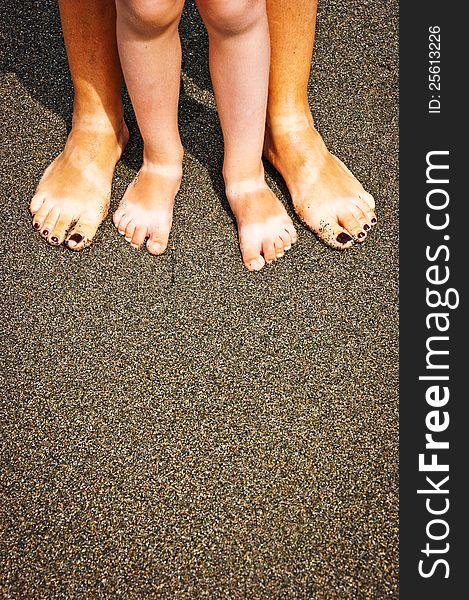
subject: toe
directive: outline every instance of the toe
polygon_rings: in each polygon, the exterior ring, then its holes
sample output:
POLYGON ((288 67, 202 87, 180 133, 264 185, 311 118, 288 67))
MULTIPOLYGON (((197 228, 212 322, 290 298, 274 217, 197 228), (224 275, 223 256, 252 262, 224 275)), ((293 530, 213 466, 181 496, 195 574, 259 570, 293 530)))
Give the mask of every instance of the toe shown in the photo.
POLYGON ((122 208, 119 206, 116 211, 113 215, 112 220, 117 229, 119 226, 119 224, 122 218, 125 217, 126 212, 124 208, 122 208))
POLYGON ((42 223, 41 220, 37 219, 36 215, 33 216, 32 224, 34 229, 38 231, 41 227, 42 223))
POLYGON ((34 215, 39 211, 41 207, 44 203, 45 199, 43 194, 35 194, 32 199, 30 203, 30 211, 32 215, 34 215))
POLYGON ((245 240, 241 235, 240 240, 240 249, 242 254, 243 262, 247 269, 251 271, 255 271, 260 270, 264 266, 265 262, 264 258, 261 255, 261 248, 260 244, 250 240, 245 240))
POLYGON ((375 212, 364 199, 360 195, 355 200, 355 205, 362 211, 365 216, 367 225, 372 225, 376 223, 376 217, 375 212))
POLYGON ((67 246, 73 250, 80 250, 89 245, 92 241, 101 222, 100 219, 97 223, 86 219, 86 217, 81 217, 72 229, 66 239, 67 246))
POLYGON ((129 242, 131 241, 134 234, 136 228, 136 224, 134 220, 131 220, 127 225, 125 231, 125 240, 129 242))
POLYGON ((353 215, 359 223, 362 231, 357 233, 357 240, 361 242, 365 239, 367 233, 371 227, 371 219, 367 217, 367 215, 358 207, 354 205, 353 211, 353 215), (365 235, 360 235, 361 232, 365 235))
POLYGON ((323 241, 330 246, 337 249, 347 249, 352 245, 353 241, 352 235, 342 227, 341 227, 337 221, 331 218, 332 219, 324 219, 320 221, 319 226, 314 228, 314 230, 323 241))
POLYGON ((166 250, 168 242, 168 236, 162 235, 161 231, 156 231, 151 234, 147 242, 146 246, 149 253, 153 255, 158 255, 162 254, 166 250))
POLYGON ((66 236, 66 233, 73 221, 73 218, 69 215, 60 215, 56 223, 49 236, 48 241, 53 245, 58 245, 62 244, 66 236))
POLYGON ((117 226, 119 234, 121 235, 125 235, 126 231, 127 225, 131 222, 132 218, 130 215, 124 214, 120 219, 117 226))
POLYGON ((52 209, 44 220, 40 229, 40 233, 44 238, 48 238, 53 230, 56 224, 60 214, 57 209, 52 209))
POLYGON ((296 243, 298 238, 296 230, 293 224, 294 223, 290 223, 286 225, 285 226, 285 230, 290 236, 292 244, 296 243))
POLYGON ((290 234, 285 230, 279 233, 279 236, 282 242, 284 251, 288 251, 291 248, 292 242, 290 234))
POLYGON ((369 192, 364 191, 358 195, 365 201, 369 208, 373 211, 375 210, 375 201, 373 197, 369 192))
POLYGON ((33 219, 33 228, 39 231, 43 229, 43 225, 45 222, 51 210, 50 204, 43 203, 36 213, 34 214, 33 219))
POLYGON ((277 258, 276 253, 276 252, 274 243, 272 239, 265 239, 263 242, 262 247, 263 255, 266 262, 268 264, 277 258))
POLYGON ((143 226, 137 226, 134 232, 131 241, 131 245, 138 250, 145 240, 147 231, 147 228, 143 226))
POLYGON ((355 241, 361 242, 365 240, 366 234, 360 222, 353 213, 348 213, 339 219, 339 224, 341 225, 351 234, 355 241))
POLYGON ((284 245, 283 241, 280 236, 274 239, 274 246, 275 250, 276 258, 281 258, 284 254, 284 245))
POLYGON ((264 267, 265 263, 265 259, 261 256, 259 256, 259 257, 250 261, 246 263, 247 262, 244 263, 248 270, 251 271, 258 271, 262 269, 264 267))

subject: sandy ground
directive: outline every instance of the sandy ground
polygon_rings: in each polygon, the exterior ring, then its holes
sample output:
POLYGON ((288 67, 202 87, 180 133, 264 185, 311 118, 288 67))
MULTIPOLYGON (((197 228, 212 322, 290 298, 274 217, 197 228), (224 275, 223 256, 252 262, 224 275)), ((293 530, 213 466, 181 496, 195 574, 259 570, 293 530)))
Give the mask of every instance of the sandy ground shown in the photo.
MULTIPOLYGON (((80 254, 48 246, 31 229, 28 202, 44 169, 62 148, 70 122, 72 94, 55 1, 0 2, 2 25, 1 187, 2 351, 1 595, 7 598, 397 598, 398 519, 397 288, 398 237, 397 156, 398 132, 397 1, 330 0, 321 3, 309 95, 318 127, 331 150, 344 160, 377 200, 379 224, 365 244, 342 253, 326 248, 296 220, 300 241, 284 259, 257 274, 247 273, 240 259, 235 225, 225 202, 220 175, 222 144, 208 76, 206 36, 192 3, 187 5, 181 27, 185 57, 180 122, 187 154, 168 252, 159 259, 131 249, 116 233, 108 216, 93 246, 80 254)), ((142 145, 127 101, 132 139, 116 171, 111 211, 139 166, 142 145)), ((291 212, 290 197, 279 175, 269 168, 269 182, 291 212)))

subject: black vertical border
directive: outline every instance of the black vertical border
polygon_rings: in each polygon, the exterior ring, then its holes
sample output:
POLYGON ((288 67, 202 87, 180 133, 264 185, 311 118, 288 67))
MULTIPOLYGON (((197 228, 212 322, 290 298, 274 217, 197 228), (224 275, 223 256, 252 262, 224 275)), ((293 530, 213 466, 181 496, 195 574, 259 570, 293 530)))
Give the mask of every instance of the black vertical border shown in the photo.
MULTIPOLYGON (((465 220, 469 210, 469 193, 465 178, 469 171, 468 125, 469 101, 465 96, 469 74, 469 29, 463 15, 464 3, 429 1, 421 3, 400 1, 400 10, 400 307, 401 313, 400 340, 401 371, 400 392, 400 465, 401 477, 400 518, 400 598, 405 599, 461 598, 467 595, 469 572, 465 508, 469 503, 465 493, 469 454, 469 433, 467 416, 469 369, 467 294, 466 280, 469 276, 469 232, 465 220), (449 449, 438 452, 439 462, 449 462, 449 473, 434 473, 434 480, 438 481, 449 474, 448 484, 450 508, 444 516, 450 528, 448 537, 440 542, 428 540, 425 528, 432 517, 425 508, 426 496, 417 494, 417 489, 428 488, 424 476, 433 474, 419 472, 418 455, 425 451, 426 416, 431 407, 426 403, 425 394, 429 382, 419 381, 419 375, 426 375, 426 340, 432 333, 427 329, 425 321, 427 314, 434 311, 426 306, 426 269, 433 264, 426 259, 426 247, 435 249, 441 244, 447 245, 450 252, 449 262, 437 261, 441 268, 448 265, 451 277, 445 287, 458 289, 460 305, 455 310, 440 308, 435 310, 449 312, 450 325, 448 345, 450 353, 440 361, 448 364, 450 399, 444 410, 449 411, 450 427, 434 438, 449 441, 449 449), (449 184, 444 186, 450 196, 448 229, 433 232, 426 224, 426 196, 431 187, 426 182, 426 156, 429 151, 449 150, 449 184), (429 27, 440 27, 441 91, 429 90, 429 27), (449 577, 445 579, 446 569, 440 563, 431 577, 424 578, 418 573, 419 560, 424 559, 426 572, 437 558, 447 559, 449 566, 449 577), (427 542, 438 548, 449 542, 449 552, 428 558, 421 552, 427 542), (428 103, 432 96, 440 96, 441 112, 433 115, 428 112, 428 103)), ((437 497, 442 501, 443 495, 434 495, 436 507, 437 497)))

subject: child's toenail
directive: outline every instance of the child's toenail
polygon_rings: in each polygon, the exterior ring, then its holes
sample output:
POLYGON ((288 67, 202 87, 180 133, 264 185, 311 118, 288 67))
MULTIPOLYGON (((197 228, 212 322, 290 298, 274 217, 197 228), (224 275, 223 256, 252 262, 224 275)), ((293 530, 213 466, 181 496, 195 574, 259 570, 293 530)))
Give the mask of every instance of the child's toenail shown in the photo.
POLYGON ((74 233, 69 237, 68 241, 72 241, 78 244, 79 243, 83 240, 83 236, 82 235, 78 233, 74 233))
POLYGON ((365 233, 363 232, 359 232, 357 237, 359 238, 357 239, 361 239, 365 237, 365 233))
POLYGON ((352 240, 351 236, 350 236, 344 232, 341 232, 336 238, 337 241, 342 244, 345 244, 352 240))
POLYGON ((125 236, 125 231, 120 231, 119 229, 118 233, 119 231, 119 234, 123 236, 124 234, 125 236))
POLYGON ((43 236, 47 237, 49 235, 49 231, 47 230, 43 230, 42 233, 43 236))
POLYGON ((284 251, 287 251, 291 249, 291 246, 287 246, 289 247, 284 247, 284 251))
POLYGON ((367 231, 370 229, 370 226, 367 224, 366 223, 363 227, 364 230, 367 231))
POLYGON ((125 240, 128 242, 132 241, 131 240, 131 238, 125 237, 125 240))
POLYGON ((372 218, 371 221, 372 224, 376 224, 377 221, 376 218, 372 218))
POLYGON ((33 225, 33 226, 36 230, 40 228, 40 223, 36 222, 33 225))
POLYGON ((58 244, 59 240, 56 236, 52 236, 51 239, 51 240, 54 244, 58 244))
POLYGON ((135 249, 139 249, 139 246, 135 244, 131 244, 131 248, 132 247, 135 249))

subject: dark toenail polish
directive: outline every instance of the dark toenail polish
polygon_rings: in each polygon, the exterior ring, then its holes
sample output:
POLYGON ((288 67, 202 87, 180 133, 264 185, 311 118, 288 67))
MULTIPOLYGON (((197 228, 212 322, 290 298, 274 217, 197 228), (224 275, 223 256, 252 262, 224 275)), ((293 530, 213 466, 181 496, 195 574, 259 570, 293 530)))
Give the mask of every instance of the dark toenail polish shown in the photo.
POLYGON ((33 225, 33 226, 36 230, 40 228, 40 223, 36 222, 33 225))
POLYGON ((352 240, 352 238, 347 234, 343 232, 336 237, 336 239, 337 241, 342 244, 345 244, 352 240))
POLYGON ((367 231, 370 229, 370 226, 367 224, 366 223, 363 227, 364 230, 367 231))
POLYGON ((377 222, 376 218, 372 218, 371 221, 372 224, 375 224, 377 222))
POLYGON ((43 236, 47 237, 49 235, 49 231, 47 230, 43 230, 42 233, 43 236))
POLYGON ((357 239, 363 239, 361 238, 365 237, 365 233, 363 232, 359 232, 357 237, 359 238, 357 239))
POLYGON ((56 236, 52 236, 51 241, 56 244, 60 241, 59 240, 56 236))
POLYGON ((82 235, 78 233, 75 233, 69 237, 69 241, 73 241, 77 243, 77 244, 83 240, 83 236, 82 235))

